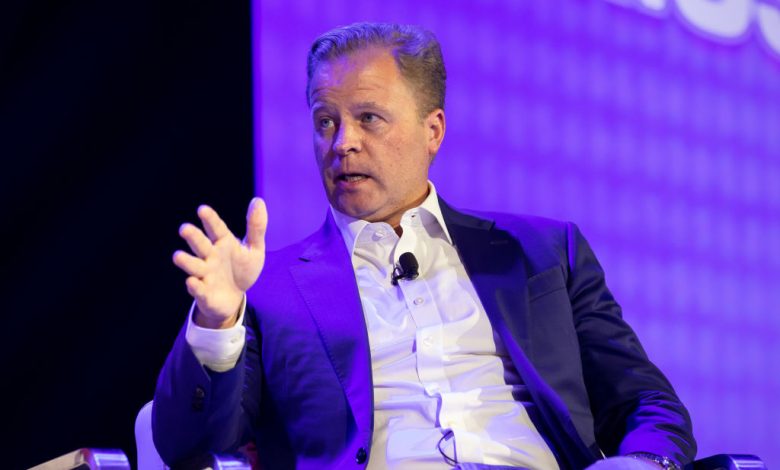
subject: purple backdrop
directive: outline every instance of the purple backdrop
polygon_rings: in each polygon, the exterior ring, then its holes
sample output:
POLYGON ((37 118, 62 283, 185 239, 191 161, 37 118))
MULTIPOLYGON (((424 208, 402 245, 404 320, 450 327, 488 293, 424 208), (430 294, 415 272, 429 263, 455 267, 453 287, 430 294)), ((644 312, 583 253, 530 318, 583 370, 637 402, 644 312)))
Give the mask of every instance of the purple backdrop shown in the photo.
POLYGON ((440 192, 456 206, 542 215, 578 222, 606 267, 608 281, 654 361, 666 372, 692 413, 701 456, 724 452, 758 453, 772 467, 780 466, 780 405, 780 213, 780 4, 775 1, 723 0, 493 1, 478 9, 470 2, 404 0, 377 2, 254 1, 256 120, 256 180, 258 192, 267 199, 270 213, 269 242, 271 249, 306 235, 320 225, 327 207, 312 155, 310 122, 305 101, 305 56, 312 39, 327 29, 356 21, 389 21, 424 25, 440 37, 449 74, 447 102, 448 130, 431 176, 440 192))

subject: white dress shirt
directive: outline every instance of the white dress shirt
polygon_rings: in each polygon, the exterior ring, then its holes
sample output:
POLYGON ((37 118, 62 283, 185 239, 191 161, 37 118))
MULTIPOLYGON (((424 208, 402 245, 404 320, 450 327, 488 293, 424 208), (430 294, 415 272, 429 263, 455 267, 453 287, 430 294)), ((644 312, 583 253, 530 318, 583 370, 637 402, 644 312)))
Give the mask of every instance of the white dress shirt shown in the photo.
MULTIPOLYGON (((500 341, 495 337, 486 313, 466 272, 444 223, 434 186, 431 182, 429 195, 421 205, 405 212, 401 220, 402 236, 398 236, 390 225, 383 222, 371 223, 332 211, 351 256, 368 330, 374 389, 374 433, 368 466, 369 470, 392 469, 451 469, 450 461, 518 466, 541 470, 558 469, 556 459, 529 417, 523 402, 532 407, 529 396, 500 341), (391 276, 401 254, 412 252, 419 262, 419 277, 392 285, 391 276)), ((215 370, 227 370, 236 364, 246 333, 240 323, 228 330, 210 330, 198 327, 190 320, 185 337, 201 363, 215 370)))

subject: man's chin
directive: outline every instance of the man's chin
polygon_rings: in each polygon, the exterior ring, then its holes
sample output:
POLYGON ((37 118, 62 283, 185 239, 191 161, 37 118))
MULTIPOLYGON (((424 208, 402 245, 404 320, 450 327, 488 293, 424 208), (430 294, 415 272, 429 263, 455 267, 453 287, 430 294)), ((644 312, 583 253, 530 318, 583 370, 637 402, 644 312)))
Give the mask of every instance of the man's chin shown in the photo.
POLYGON ((338 205, 333 205, 334 209, 335 209, 341 213, 350 217, 360 219, 367 220, 371 219, 375 212, 369 208, 361 207, 338 205))
POLYGON ((347 216, 372 222, 382 220, 382 208, 377 204, 361 203, 358 201, 349 201, 349 203, 344 203, 347 201, 340 200, 335 203, 331 203, 334 209, 347 216))

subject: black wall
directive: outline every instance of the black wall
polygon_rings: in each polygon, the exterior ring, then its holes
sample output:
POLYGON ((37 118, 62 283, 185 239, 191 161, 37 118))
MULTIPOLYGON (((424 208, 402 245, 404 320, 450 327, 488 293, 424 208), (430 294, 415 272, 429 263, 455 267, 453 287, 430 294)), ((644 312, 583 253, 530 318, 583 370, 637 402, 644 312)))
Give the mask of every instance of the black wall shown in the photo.
POLYGON ((212 0, 52 1, 5 1, 0 9, 0 273, 0 307, 4 445, 2 468, 26 468, 80 447, 120 447, 134 460, 133 426, 136 413, 153 396, 155 377, 191 303, 183 284, 185 277, 170 261, 174 250, 185 246, 176 233, 180 222, 196 220, 195 209, 201 202, 213 205, 241 237, 244 233, 244 211, 252 193, 250 2, 228 2, 212 0))

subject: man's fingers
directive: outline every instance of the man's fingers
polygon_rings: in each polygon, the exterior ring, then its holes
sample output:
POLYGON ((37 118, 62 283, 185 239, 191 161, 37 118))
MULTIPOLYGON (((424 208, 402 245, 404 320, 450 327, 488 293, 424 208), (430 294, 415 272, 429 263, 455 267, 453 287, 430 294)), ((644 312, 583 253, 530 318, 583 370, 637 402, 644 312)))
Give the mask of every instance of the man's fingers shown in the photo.
POLYGON ((188 292, 194 299, 199 300, 204 297, 206 288, 204 282, 194 276, 189 276, 185 282, 188 292))
POLYGON ((254 197, 250 203, 247 214, 247 221, 246 244, 251 248, 264 249, 264 239, 268 220, 267 209, 264 200, 258 197, 254 197))
POLYGON ((198 209, 197 213, 203 224, 207 235, 211 242, 215 242, 224 237, 232 234, 223 220, 219 216, 215 210, 206 205, 201 205, 198 209))
POLYGON ((179 231, 180 236, 185 240, 194 254, 201 258, 206 258, 210 253, 213 247, 212 243, 200 229, 193 225, 185 222, 180 228, 179 231))
POLYGON ((174 253, 173 259, 174 264, 188 274, 199 278, 203 278, 207 272, 206 262, 201 259, 183 251, 179 250, 174 253))

